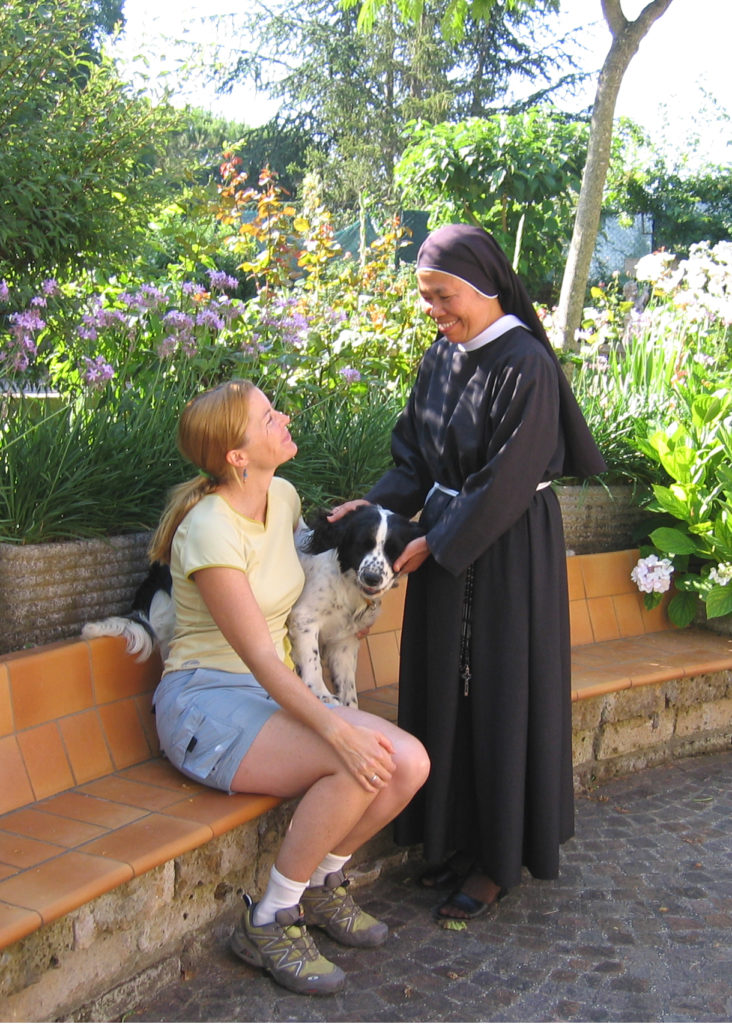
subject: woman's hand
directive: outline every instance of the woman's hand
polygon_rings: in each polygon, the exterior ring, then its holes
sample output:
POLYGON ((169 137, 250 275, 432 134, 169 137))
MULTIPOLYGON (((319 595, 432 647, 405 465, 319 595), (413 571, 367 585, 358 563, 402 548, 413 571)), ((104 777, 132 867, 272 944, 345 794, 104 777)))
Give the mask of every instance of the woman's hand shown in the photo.
POLYGON ((331 715, 339 726, 328 739, 350 772, 367 792, 376 792, 385 784, 389 782, 396 767, 393 757, 394 748, 386 736, 374 729, 349 723, 337 713, 331 715))
POLYGON ((364 499, 353 499, 334 507, 327 517, 328 521, 334 522, 341 518, 348 513, 363 505, 372 504, 364 499))
POLYGON ((430 554, 430 550, 425 536, 414 539, 410 542, 395 561, 394 566, 395 571, 400 572, 410 573, 418 569, 430 554))

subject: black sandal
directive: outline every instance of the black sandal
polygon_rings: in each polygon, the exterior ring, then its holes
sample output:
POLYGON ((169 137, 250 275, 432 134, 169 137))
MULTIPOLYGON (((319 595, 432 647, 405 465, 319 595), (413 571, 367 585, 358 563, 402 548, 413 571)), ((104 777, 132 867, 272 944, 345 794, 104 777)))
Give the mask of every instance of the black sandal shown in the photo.
POLYGON ((447 899, 436 909, 435 913, 438 920, 468 920, 476 918, 496 907, 497 903, 507 895, 508 890, 501 887, 493 899, 488 902, 484 902, 460 890, 453 891, 447 899), (444 913, 445 909, 453 908, 460 912, 456 914, 444 913))

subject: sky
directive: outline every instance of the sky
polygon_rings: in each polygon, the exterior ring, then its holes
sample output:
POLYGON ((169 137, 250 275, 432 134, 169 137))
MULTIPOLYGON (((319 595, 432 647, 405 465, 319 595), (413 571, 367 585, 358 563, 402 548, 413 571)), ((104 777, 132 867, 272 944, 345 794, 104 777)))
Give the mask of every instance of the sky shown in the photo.
MULTIPOLYGON (((732 161, 732 125, 716 118, 712 99, 732 118, 732 77, 729 66, 729 42, 732 37, 732 0, 673 0, 667 11, 654 23, 626 71, 616 105, 616 116, 627 115, 645 127, 656 142, 673 150, 688 148, 688 139, 694 134, 700 138, 699 154, 712 162, 732 161)), ((235 13, 240 0, 125 0, 126 28, 112 50, 128 69, 145 67, 153 92, 167 82, 172 102, 178 105, 189 103, 253 127, 269 119, 276 112, 277 106, 248 87, 238 88, 230 96, 217 96, 212 85, 179 87, 173 73, 183 55, 175 39, 215 39, 214 30, 206 15, 235 13)), ((561 0, 562 16, 567 28, 584 25, 581 40, 586 49, 585 68, 599 71, 612 39, 602 17, 600 0, 561 0)), ((632 20, 645 5, 645 0, 622 0, 623 12, 632 20)), ((590 105, 594 94, 594 83, 576 107, 590 105)), ((218 42, 226 44, 227 22, 222 20, 218 42)))

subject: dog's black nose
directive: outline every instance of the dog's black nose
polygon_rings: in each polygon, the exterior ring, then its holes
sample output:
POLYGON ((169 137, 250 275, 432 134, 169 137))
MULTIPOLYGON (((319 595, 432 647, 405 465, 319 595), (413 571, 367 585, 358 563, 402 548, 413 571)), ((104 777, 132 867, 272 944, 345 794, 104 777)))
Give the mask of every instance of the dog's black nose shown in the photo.
POLYGON ((365 570, 360 574, 361 582, 367 586, 372 587, 377 587, 381 585, 382 581, 382 574, 379 572, 365 570))

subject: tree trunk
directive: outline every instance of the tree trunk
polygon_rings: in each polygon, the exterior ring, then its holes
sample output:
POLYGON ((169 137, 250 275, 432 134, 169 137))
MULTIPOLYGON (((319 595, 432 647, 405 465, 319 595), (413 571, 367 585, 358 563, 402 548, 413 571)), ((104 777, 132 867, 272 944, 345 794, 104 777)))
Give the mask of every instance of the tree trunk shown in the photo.
POLYGON ((615 105, 625 71, 651 26, 668 8, 673 0, 650 0, 635 21, 628 21, 622 12, 620 0, 601 0, 602 10, 612 36, 612 43, 600 73, 592 115, 587 161, 584 169, 573 232, 565 267, 556 319, 561 338, 561 347, 575 351, 578 347, 575 336, 580 324, 592 257, 599 228, 603 194, 609 163, 615 105))

